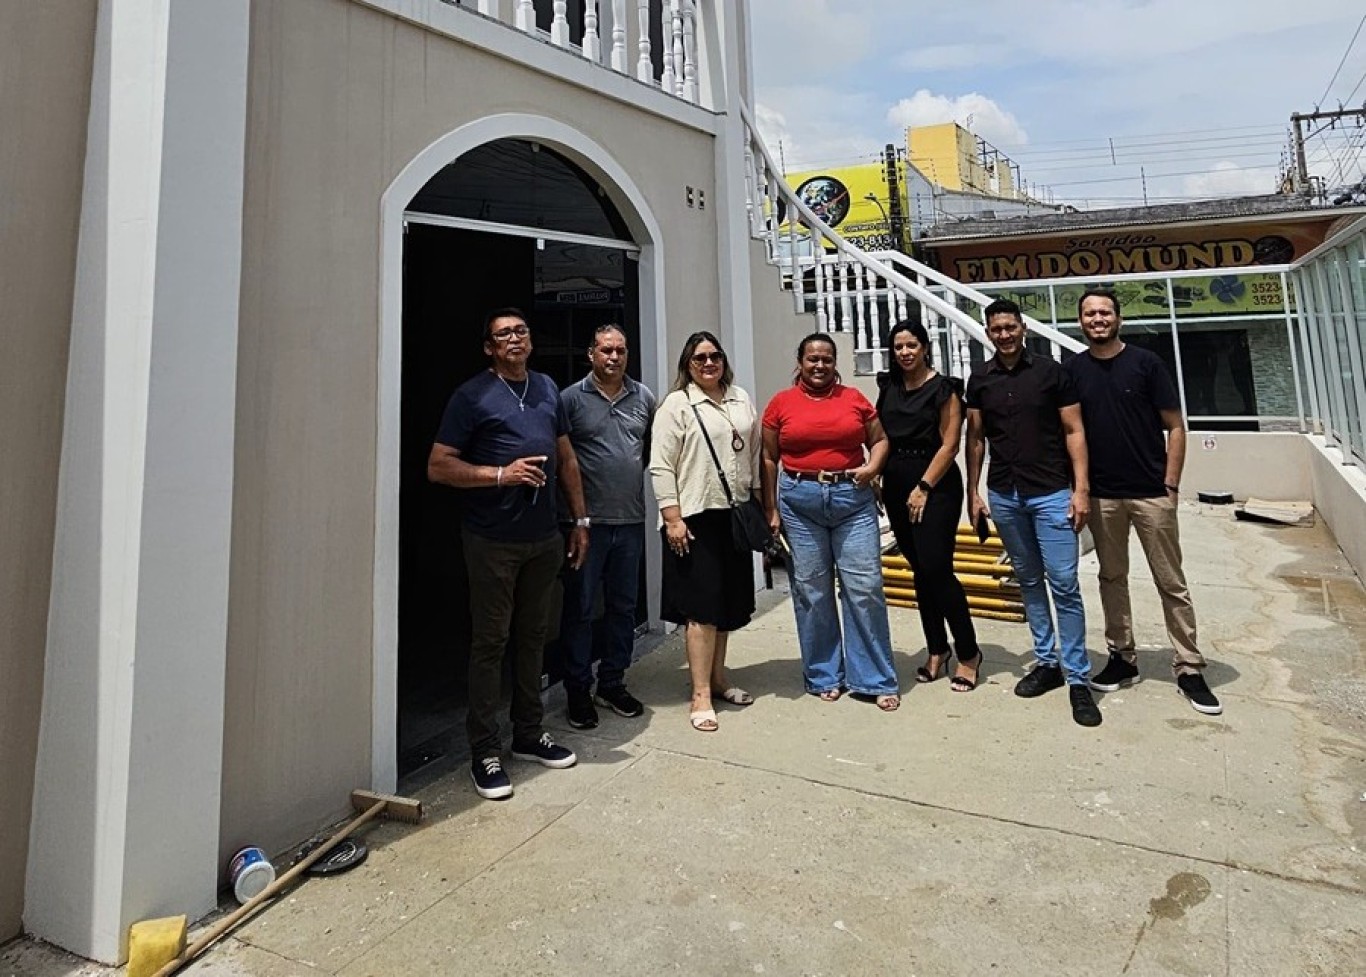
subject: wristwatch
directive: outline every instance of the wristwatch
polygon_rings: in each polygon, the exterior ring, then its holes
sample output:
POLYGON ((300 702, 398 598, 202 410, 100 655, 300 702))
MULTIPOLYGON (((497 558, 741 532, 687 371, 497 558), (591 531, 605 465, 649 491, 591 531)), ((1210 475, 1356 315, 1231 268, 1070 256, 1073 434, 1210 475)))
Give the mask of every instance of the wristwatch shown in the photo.
POLYGON ((587 516, 581 517, 574 520, 574 526, 578 528, 590 528, 591 524, 591 518, 587 516))
POLYGON ((933 490, 933 486, 925 480, 922 479, 917 482, 917 488, 928 494, 933 490))

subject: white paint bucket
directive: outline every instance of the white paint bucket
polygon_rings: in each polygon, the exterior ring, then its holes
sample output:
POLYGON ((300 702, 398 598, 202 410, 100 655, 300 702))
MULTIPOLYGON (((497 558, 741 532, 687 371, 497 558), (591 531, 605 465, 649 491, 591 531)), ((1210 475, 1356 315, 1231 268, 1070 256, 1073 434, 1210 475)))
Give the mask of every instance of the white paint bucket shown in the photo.
POLYGON ((249 846, 240 850, 232 859, 229 866, 229 873, 235 896, 240 904, 244 904, 268 887, 276 878, 274 867, 261 848, 253 846, 249 846))

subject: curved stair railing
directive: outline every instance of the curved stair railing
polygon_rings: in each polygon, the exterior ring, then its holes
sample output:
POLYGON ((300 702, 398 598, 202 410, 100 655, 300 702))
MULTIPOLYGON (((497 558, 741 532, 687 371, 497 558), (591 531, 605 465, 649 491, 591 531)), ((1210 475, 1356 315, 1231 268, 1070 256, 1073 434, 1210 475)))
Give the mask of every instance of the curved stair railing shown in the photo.
MULTIPOLYGON (((951 375, 965 377, 972 367, 972 343, 990 349, 980 315, 992 298, 900 252, 867 253, 842 237, 788 186, 756 128, 748 106, 741 106, 746 132, 746 169, 747 215, 752 236, 766 242, 770 261, 781 268, 798 313, 814 313, 820 331, 851 333, 854 339, 857 373, 874 372, 882 367, 882 328, 906 317, 909 302, 920 303, 925 325, 941 363, 951 375)), ((1031 317, 1023 317, 1028 332, 1050 343, 1054 357, 1061 348, 1080 352, 1082 343, 1031 317)))

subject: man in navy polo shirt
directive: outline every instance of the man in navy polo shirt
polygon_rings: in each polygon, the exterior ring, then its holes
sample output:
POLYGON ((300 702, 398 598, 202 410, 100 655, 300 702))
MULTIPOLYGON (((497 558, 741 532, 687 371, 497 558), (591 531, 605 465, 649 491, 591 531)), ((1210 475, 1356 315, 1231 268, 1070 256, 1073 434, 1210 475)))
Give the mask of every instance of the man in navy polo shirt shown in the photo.
POLYGON ((542 726, 541 676, 554 584, 564 558, 576 569, 582 565, 590 540, 578 463, 568 437, 568 424, 553 380, 526 367, 533 346, 524 314, 507 307, 490 313, 485 322, 483 348, 492 365, 456 390, 446 408, 428 463, 428 479, 464 491, 463 546, 469 576, 472 629, 469 663, 467 730, 472 754, 471 776, 480 795, 491 800, 509 797, 514 790, 502 764, 498 720, 503 656, 511 638, 514 656, 512 704, 513 756, 554 768, 574 766, 576 754, 556 744, 542 726), (566 552, 558 527, 555 496, 562 492, 574 523, 566 552))
POLYGON ((1160 358, 1150 351, 1124 343, 1120 338, 1122 323, 1118 296, 1106 289, 1086 289, 1078 303, 1079 322, 1089 348, 1066 363, 1080 398, 1087 436, 1091 490, 1095 501, 1091 521, 1099 564, 1099 583, 1110 662, 1090 682, 1091 688, 1110 693, 1139 680, 1128 583, 1130 527, 1134 529, 1145 555, 1162 604, 1178 691, 1202 714, 1220 714, 1222 707, 1202 676, 1205 660, 1198 648, 1195 613, 1183 569, 1177 515, 1180 481, 1186 453, 1186 435, 1178 393, 1160 358))
POLYGON ((643 486, 648 434, 656 403, 653 392, 625 374, 629 353, 625 335, 616 324, 598 327, 588 352, 590 374, 561 391, 560 398, 569 422, 569 436, 580 465, 591 528, 589 554, 581 570, 567 574, 561 632, 566 662, 567 720, 573 728, 588 729, 598 724, 595 702, 628 719, 643 715, 643 705, 625 689, 625 674, 632 659, 639 588, 639 568, 645 541, 643 486), (593 687, 593 617, 599 592, 604 600, 603 641, 597 673, 596 696, 590 694, 593 687))
POLYGON ((986 513, 994 520, 1016 575, 1034 645, 1036 667, 1015 685, 1015 695, 1032 698, 1067 685, 1074 722, 1091 728, 1103 720, 1088 687, 1090 663, 1085 643, 1085 617, 1078 576, 1079 549, 1077 536, 1085 524, 1090 510, 1086 442, 1080 406, 1071 378, 1055 360, 1030 353, 1025 345, 1025 328, 1018 305, 1008 299, 996 299, 984 309, 988 335, 997 353, 971 373, 966 392, 967 507, 974 524, 986 513), (988 441, 991 451, 986 500, 979 495, 978 484, 988 441))

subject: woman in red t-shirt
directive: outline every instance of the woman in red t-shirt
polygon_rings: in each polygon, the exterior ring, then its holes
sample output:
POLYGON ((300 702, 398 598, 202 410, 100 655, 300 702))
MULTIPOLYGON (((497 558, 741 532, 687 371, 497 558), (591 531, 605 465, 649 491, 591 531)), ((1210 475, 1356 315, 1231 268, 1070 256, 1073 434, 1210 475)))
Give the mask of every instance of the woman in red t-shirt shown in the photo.
POLYGON ((797 373, 793 386, 772 397, 762 418, 764 501, 771 526, 784 533, 792 554, 791 589, 807 691, 828 702, 838 699, 845 690, 873 698, 884 711, 896 710, 900 702, 882 580, 879 525, 874 492, 870 485, 885 460, 888 446, 874 408, 862 393, 840 383, 833 340, 818 332, 803 339, 797 350, 797 373), (836 571, 839 577, 840 612, 836 610, 836 571))

